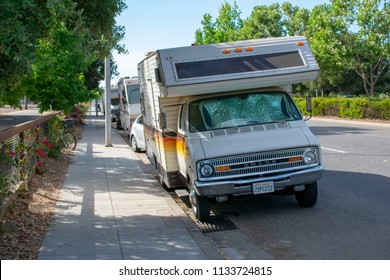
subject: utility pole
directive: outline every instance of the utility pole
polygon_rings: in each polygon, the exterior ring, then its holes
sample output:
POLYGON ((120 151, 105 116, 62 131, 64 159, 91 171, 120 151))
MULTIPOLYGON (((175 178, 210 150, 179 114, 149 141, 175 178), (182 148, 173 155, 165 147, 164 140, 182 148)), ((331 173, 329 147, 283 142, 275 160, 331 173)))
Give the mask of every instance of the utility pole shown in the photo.
POLYGON ((110 62, 110 57, 106 57, 105 60, 105 146, 108 147, 112 147, 111 130, 111 83, 110 62))

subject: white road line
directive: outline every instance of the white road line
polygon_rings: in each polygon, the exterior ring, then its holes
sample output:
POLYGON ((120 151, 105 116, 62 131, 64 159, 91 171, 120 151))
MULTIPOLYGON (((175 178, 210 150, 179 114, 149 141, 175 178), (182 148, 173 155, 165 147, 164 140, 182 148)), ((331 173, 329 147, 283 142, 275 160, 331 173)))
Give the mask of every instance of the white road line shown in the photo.
POLYGON ((347 152, 345 151, 333 149, 324 147, 320 147, 324 150, 326 150, 340 153, 345 154, 347 154, 347 152))

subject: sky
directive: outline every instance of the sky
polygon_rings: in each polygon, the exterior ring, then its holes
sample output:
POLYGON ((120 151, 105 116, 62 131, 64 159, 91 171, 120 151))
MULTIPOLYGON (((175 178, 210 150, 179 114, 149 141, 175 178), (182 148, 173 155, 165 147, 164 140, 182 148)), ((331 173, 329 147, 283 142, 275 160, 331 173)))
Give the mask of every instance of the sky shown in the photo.
MULTIPOLYGON (((133 0, 126 0, 127 8, 121 15, 116 18, 117 24, 125 27, 126 32, 125 37, 120 43, 125 45, 129 54, 117 54, 115 51, 112 55, 118 66, 119 77, 113 77, 112 83, 115 83, 121 77, 129 76, 130 77, 137 76, 137 65, 144 57, 147 52, 167 48, 190 46, 195 40, 195 31, 201 27, 201 23, 204 14, 208 13, 215 20, 223 3, 234 4, 234 0, 141 0, 137 1, 133 0)), ((250 14, 254 6, 261 5, 269 5, 276 2, 281 4, 287 0, 280 1, 264 0, 236 0, 237 6, 242 11, 241 18, 246 19, 250 14)), ((330 3, 326 0, 288 0, 291 4, 311 10, 314 6, 325 3, 330 3)))

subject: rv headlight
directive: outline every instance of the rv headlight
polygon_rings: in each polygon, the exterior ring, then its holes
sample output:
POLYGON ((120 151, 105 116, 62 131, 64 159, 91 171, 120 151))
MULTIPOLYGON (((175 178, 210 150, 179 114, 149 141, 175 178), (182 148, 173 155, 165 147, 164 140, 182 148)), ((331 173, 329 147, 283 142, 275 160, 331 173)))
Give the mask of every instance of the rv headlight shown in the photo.
POLYGON ((308 150, 304 153, 303 157, 303 161, 304 159, 305 164, 312 164, 316 162, 316 153, 312 150, 308 150))
POLYGON ((204 163, 200 166, 200 175, 203 177, 208 177, 212 176, 215 170, 212 164, 208 162, 204 163))

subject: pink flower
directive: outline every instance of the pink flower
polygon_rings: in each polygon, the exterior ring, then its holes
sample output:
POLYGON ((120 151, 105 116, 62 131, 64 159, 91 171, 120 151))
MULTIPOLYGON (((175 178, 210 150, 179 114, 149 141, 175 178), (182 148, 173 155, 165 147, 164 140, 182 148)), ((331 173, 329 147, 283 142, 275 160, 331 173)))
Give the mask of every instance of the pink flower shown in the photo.
POLYGON ((41 149, 39 148, 37 148, 36 153, 40 154, 41 153, 41 149))
POLYGON ((51 148, 54 146, 50 143, 48 143, 48 147, 51 148))
POLYGON ((45 155, 42 151, 39 155, 43 158, 45 158, 45 155))
POLYGON ((38 161, 36 165, 39 167, 42 165, 42 162, 38 161))
POLYGON ((34 137, 33 136, 31 133, 27 136, 30 138, 34 137))
POLYGON ((15 156, 15 152, 13 151, 11 151, 10 154, 11 156, 15 156))
POLYGON ((42 141, 44 145, 48 145, 48 139, 46 138, 45 137, 42 141))
POLYGON ((7 151, 7 147, 4 147, 3 150, 6 151, 7 151))

